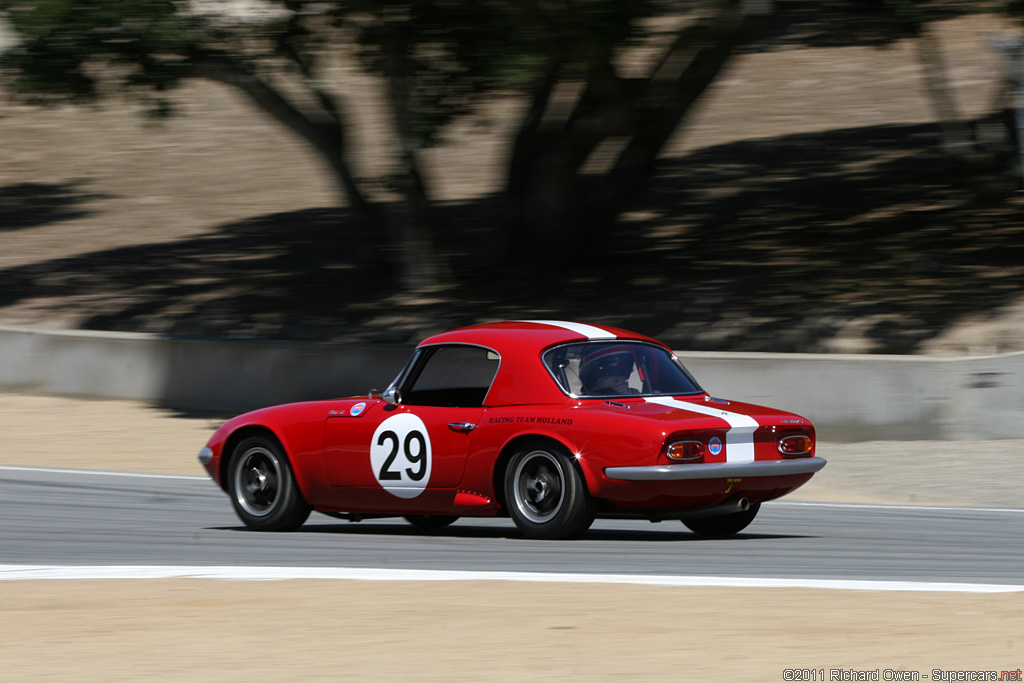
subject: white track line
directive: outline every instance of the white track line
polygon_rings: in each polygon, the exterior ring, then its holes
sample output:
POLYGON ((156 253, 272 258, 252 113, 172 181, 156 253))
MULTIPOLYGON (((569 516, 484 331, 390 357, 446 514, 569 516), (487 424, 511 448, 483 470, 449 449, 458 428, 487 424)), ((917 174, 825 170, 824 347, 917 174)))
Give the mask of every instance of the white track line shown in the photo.
POLYGON ((974 507, 903 505, 869 504, 780 501, 770 501, 764 505, 777 506, 794 506, 817 507, 877 510, 933 511, 1015 513, 1024 513, 1024 508, 984 508, 974 507))
POLYGON ((0 580, 145 579, 179 578, 259 581, 300 579, 313 580, 409 581, 500 581, 593 584, 623 584, 680 587, 793 588, 848 590, 977 593, 1024 592, 1024 585, 1010 585, 897 581, 881 581, 688 576, 512 572, 495 572, 309 567, 199 566, 84 566, 0 565, 0 580))
POLYGON ((23 466, 0 466, 0 471, 17 471, 62 474, 95 475, 137 478, 172 479, 183 480, 209 480, 209 476, 193 475, 179 475, 148 473, 141 473, 95 470, 50 468, 23 466))

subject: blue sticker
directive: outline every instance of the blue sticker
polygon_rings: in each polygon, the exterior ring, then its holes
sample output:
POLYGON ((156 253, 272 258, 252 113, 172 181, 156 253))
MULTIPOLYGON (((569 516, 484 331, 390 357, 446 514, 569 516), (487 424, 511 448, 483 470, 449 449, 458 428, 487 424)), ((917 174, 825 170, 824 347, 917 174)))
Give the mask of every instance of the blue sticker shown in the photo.
POLYGON ((709 451, 711 454, 716 456, 720 454, 722 450, 722 444, 721 440, 717 437, 713 437, 709 443, 709 451))
POLYGON ((351 408, 350 412, 351 416, 358 416, 362 414, 366 407, 366 403, 361 402, 361 403, 356 404, 351 408))

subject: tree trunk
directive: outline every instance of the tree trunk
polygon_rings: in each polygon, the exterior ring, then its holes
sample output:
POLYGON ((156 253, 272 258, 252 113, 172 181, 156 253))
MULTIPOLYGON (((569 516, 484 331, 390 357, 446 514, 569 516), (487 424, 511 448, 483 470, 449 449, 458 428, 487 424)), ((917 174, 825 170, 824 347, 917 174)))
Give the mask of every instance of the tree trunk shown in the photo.
POLYGON ((728 1, 723 3, 720 12, 711 20, 697 25, 685 32, 665 56, 648 82, 647 87, 636 105, 638 113, 629 141, 620 154, 614 166, 603 180, 601 194, 608 198, 607 214, 617 216, 628 202, 643 188, 656 169, 656 161, 663 148, 702 95, 723 70, 737 48, 751 37, 756 28, 758 15, 745 13, 745 2, 728 1))
POLYGON ((528 109, 515 138, 506 180, 504 221, 500 233, 501 252, 509 262, 524 263, 529 257, 529 246, 535 243, 539 233, 536 217, 537 209, 534 205, 536 181, 534 174, 538 159, 543 154, 543 139, 554 137, 550 131, 542 132, 542 124, 560 77, 563 65, 557 50, 550 60, 543 76, 534 88, 528 109))
POLYGON ((925 8, 909 0, 877 0, 872 4, 877 8, 889 13, 905 35, 913 37, 919 65, 922 71, 922 80, 941 130, 941 146, 955 164, 954 174, 960 175, 959 182, 971 182, 971 176, 976 175, 978 162, 972 133, 969 126, 961 119, 948 78, 948 69, 941 44, 931 27, 925 8))
POLYGON ((433 212, 423 173, 420 169, 419 156, 423 143, 415 132, 414 115, 410 106, 411 96, 409 84, 410 70, 405 47, 396 29, 384 29, 384 62, 399 148, 399 167, 395 182, 397 189, 404 199, 401 203, 389 205, 388 210, 392 230, 396 232, 395 244, 399 252, 398 261, 401 265, 400 279, 405 288, 422 289, 442 284, 445 278, 442 260, 436 247, 433 212))
POLYGON ((652 175, 658 154, 696 101, 720 72, 753 24, 745 13, 743 0, 724 0, 716 17, 684 29, 649 78, 633 82, 617 77, 608 59, 590 64, 585 80, 573 93, 563 80, 565 67, 556 60, 538 88, 516 140, 508 183, 509 215, 516 218, 506 236, 520 262, 535 262, 544 268, 577 257, 590 262, 607 251, 605 242, 618 215, 652 175))
POLYGON ((923 73, 923 82, 942 130, 943 146, 946 152, 965 160, 971 155, 972 139, 968 128, 961 118, 953 97, 952 89, 949 83, 946 61, 939 40, 928 26, 921 26, 916 42, 918 59, 923 73))
MULTIPOLYGON (((384 234, 385 220, 377 205, 367 199, 355 179, 347 160, 347 145, 345 137, 345 122, 340 107, 324 99, 322 92, 319 96, 324 105, 324 111, 302 111, 283 97, 271 86, 241 64, 224 55, 201 53, 192 55, 192 75, 229 85, 241 91, 258 107, 307 141, 329 167, 350 207, 362 217, 371 230, 384 234)), ((375 256, 365 260, 375 261, 375 256)))

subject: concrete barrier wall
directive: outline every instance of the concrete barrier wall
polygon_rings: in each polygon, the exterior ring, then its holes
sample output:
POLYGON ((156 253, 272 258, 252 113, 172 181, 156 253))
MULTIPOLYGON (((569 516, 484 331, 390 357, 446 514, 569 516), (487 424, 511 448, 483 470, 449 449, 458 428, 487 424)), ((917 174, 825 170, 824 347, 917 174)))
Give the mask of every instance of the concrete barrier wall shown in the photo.
POLYGON ((722 353, 678 353, 679 357, 712 395, 784 408, 808 417, 817 426, 822 438, 843 441, 860 441, 884 439, 947 439, 1024 438, 1024 352, 984 357, 946 358, 913 356, 722 353))
MULTIPOLYGON (((173 408, 199 411, 238 412, 275 403, 352 395, 386 387, 402 368, 412 349, 406 346, 235 342, 120 333, 43 331, 0 326, 0 391, 142 400, 173 408)), ((782 408, 804 415, 814 422, 823 440, 860 441, 883 439, 941 439, 1024 438, 1024 353, 972 358, 678 352, 679 357, 712 395, 782 408)))
POLYGON ((143 400, 178 409, 220 412, 238 412, 277 403, 344 396, 386 387, 403 367, 411 351, 405 346, 309 344, 227 341, 163 337, 155 335, 74 331, 51 332, 0 327, 0 389, 24 393, 143 400))

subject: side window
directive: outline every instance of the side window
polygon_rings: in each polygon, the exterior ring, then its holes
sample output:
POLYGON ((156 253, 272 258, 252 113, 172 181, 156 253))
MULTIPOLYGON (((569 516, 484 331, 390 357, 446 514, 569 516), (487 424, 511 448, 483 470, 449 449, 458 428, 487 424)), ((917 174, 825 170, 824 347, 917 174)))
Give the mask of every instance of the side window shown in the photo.
POLYGON ((482 406, 498 368, 499 358, 495 353, 484 348, 468 346, 444 346, 431 351, 403 397, 403 403, 413 405, 456 407, 477 407, 482 406))

